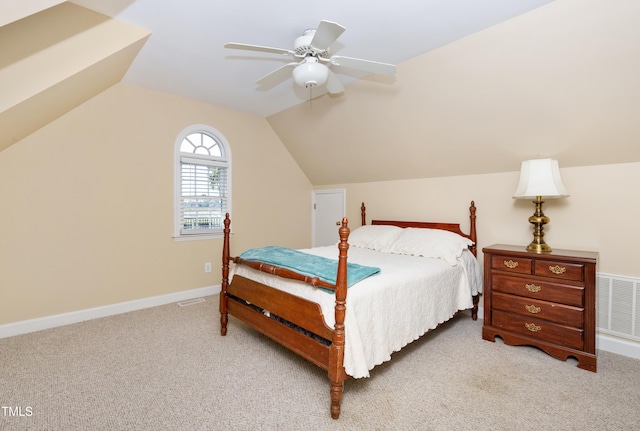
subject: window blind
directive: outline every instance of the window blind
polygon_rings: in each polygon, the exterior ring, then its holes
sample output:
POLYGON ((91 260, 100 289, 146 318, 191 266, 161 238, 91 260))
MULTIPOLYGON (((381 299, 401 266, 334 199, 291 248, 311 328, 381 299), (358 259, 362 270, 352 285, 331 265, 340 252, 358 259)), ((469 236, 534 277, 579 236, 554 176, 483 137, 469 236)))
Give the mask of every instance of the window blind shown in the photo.
POLYGON ((228 167, 226 162, 213 160, 204 160, 191 157, 181 157, 180 223, 181 229, 181 234, 192 234, 215 233, 220 232, 223 228, 224 213, 228 212, 228 167))

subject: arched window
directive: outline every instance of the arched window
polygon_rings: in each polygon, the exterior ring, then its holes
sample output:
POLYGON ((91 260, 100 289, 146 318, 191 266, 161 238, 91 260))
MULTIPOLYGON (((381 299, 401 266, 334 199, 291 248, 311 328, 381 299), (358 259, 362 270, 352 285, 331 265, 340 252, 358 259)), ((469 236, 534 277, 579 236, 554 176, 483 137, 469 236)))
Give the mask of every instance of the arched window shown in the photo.
POLYGON ((222 236, 223 222, 225 213, 231 213, 231 155, 229 146, 223 135, 214 128, 204 125, 193 125, 183 130, 177 137, 175 148, 175 174, 176 178, 175 197, 175 237, 188 239, 222 236))

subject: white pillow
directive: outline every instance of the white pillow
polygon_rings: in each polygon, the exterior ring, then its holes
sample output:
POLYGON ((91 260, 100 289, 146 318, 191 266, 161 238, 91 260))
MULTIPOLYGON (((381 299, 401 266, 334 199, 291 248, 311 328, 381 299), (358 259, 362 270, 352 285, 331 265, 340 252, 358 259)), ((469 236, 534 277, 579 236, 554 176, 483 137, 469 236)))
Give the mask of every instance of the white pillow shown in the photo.
POLYGON ((383 252, 388 252, 389 248, 396 240, 403 230, 402 228, 396 226, 380 225, 366 225, 358 228, 351 232, 348 239, 349 245, 356 247, 370 249, 383 252))
POLYGON ((452 266, 456 265, 464 250, 474 243, 471 240, 455 233, 449 231, 437 229, 411 228, 405 228, 390 247, 389 252, 399 254, 412 255, 442 259, 452 266))

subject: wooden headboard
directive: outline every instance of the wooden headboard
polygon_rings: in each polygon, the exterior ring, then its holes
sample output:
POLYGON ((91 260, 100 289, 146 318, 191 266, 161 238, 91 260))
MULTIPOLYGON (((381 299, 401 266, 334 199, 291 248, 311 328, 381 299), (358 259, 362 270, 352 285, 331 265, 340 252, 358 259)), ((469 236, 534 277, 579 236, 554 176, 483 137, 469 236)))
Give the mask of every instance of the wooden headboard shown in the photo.
MULTIPOLYGON (((371 225, 391 225, 403 228, 411 227, 414 228, 421 228, 438 229, 450 231, 470 239, 473 243, 473 245, 469 247, 472 253, 477 257, 477 243, 476 220, 476 209, 474 201, 471 202, 469 209, 470 229, 468 234, 462 231, 459 223, 427 222, 398 221, 396 220, 372 220, 371 225)), ((366 208, 363 201, 361 208, 362 226, 366 225, 366 208)))

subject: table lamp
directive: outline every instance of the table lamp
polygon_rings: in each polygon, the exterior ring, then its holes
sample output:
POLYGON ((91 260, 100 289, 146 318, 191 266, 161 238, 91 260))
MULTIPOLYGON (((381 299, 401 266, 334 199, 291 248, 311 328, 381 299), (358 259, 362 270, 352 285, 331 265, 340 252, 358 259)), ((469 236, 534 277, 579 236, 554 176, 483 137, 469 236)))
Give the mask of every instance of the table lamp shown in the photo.
POLYGON ((552 251, 551 247, 545 243, 543 229, 544 225, 549 223, 550 219, 544 215, 542 210, 543 198, 561 198, 568 197, 569 195, 561 179, 557 160, 547 159, 536 159, 522 162, 519 182, 515 193, 513 199, 533 199, 535 206, 535 213, 527 220, 534 225, 533 236, 533 241, 527 246, 527 250, 538 253, 544 253, 552 251))

